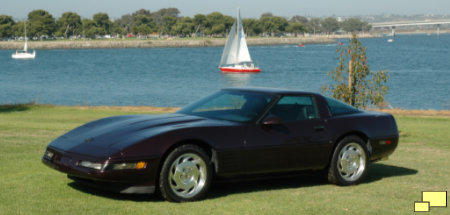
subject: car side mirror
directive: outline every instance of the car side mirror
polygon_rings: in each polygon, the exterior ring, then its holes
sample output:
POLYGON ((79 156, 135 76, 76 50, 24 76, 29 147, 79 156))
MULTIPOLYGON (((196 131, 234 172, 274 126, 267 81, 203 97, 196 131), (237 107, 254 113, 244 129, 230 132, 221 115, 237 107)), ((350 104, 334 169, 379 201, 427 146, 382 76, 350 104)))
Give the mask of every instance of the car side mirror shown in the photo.
POLYGON ((277 125, 282 124, 282 119, 277 116, 273 115, 269 115, 263 119, 262 124, 265 125, 277 125))

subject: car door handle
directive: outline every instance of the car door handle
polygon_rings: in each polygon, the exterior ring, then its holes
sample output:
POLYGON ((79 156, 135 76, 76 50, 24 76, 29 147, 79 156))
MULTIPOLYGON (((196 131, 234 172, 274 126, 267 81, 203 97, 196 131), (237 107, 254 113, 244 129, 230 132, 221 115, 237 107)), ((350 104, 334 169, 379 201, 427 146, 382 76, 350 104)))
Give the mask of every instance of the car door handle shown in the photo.
POLYGON ((325 131, 325 126, 323 125, 317 125, 319 126, 314 126, 314 130, 317 131, 325 131))

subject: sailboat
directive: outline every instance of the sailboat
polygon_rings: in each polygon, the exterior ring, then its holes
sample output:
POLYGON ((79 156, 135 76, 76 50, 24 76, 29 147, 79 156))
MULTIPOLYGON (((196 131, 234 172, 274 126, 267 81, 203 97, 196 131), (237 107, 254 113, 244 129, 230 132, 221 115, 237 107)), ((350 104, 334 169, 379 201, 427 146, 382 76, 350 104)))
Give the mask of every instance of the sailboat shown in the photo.
POLYGON ((28 53, 28 45, 27 41, 26 26, 26 22, 24 22, 25 30, 25 40, 24 49, 22 50, 16 50, 16 53, 13 53, 12 56, 13 59, 34 59, 36 55, 35 49, 34 51, 33 49, 33 53, 28 53))
POLYGON ((220 63, 219 68, 222 72, 236 72, 240 73, 253 72, 261 72, 260 68, 255 66, 252 61, 247 45, 243 28, 240 16, 240 11, 238 8, 237 19, 233 25, 228 36, 222 55, 220 63))

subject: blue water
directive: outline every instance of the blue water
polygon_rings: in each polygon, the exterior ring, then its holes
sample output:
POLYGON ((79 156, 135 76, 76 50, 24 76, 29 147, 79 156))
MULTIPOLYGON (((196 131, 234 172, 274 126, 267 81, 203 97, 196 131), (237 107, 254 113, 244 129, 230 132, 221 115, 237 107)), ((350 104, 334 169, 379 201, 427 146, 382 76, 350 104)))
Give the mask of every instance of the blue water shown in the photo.
MULTIPOLYGON (((11 59, 12 50, 0 50, 0 104, 19 103, 34 101, 41 103, 64 105, 119 105, 182 106, 221 88, 233 86, 260 86, 290 88, 308 91, 320 92, 322 85, 332 83, 326 73, 337 66, 337 44, 317 44, 300 48, 294 45, 276 46, 253 46, 249 48, 253 59, 262 69, 261 74, 222 74, 217 67, 223 47, 193 48, 116 49, 52 50, 37 50, 36 60, 20 61, 11 59)), ((389 70, 391 77, 388 84, 390 88, 386 98, 393 107, 412 109, 450 109, 450 35, 433 36, 421 35, 401 35, 396 37, 394 43, 387 43, 387 38, 361 39, 363 45, 367 47, 368 62, 372 71, 389 70)))

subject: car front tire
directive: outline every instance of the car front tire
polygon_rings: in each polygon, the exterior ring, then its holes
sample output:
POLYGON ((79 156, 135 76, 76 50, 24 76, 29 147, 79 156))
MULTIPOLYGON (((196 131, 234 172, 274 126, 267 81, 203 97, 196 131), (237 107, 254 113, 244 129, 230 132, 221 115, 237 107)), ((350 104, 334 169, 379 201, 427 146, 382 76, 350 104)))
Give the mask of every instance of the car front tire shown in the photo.
POLYGON ((335 184, 345 186, 350 185, 354 185, 360 183, 363 179, 367 172, 368 166, 368 158, 369 156, 368 151, 363 140, 357 136, 347 136, 339 142, 334 151, 333 155, 328 171, 328 181, 335 184))
POLYGON ((166 158, 161 169, 159 180, 159 186, 162 197, 169 201, 176 202, 180 202, 195 201, 203 198, 206 194, 210 186, 212 178, 212 165, 208 154, 200 147, 195 145, 187 144, 175 148, 166 158))

